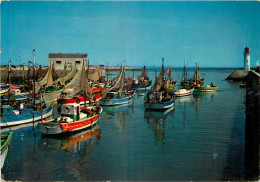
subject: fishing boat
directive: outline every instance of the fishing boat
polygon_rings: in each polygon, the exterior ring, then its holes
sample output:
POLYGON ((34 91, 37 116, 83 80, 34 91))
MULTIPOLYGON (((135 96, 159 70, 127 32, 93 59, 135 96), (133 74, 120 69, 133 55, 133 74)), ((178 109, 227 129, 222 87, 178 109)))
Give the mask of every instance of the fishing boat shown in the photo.
POLYGON ((119 76, 117 81, 113 87, 111 88, 106 88, 106 91, 103 92, 104 96, 104 97, 99 100, 100 105, 105 106, 112 106, 130 103, 135 94, 134 90, 131 89, 130 85, 126 84, 125 83, 125 67, 122 67, 121 69, 120 76, 119 76))
POLYGON ((145 65, 141 73, 138 77, 138 79, 134 80, 133 84, 134 82, 133 86, 137 93, 138 92, 142 92, 149 91, 150 87, 151 89, 152 82, 153 81, 149 80, 149 78, 146 72, 145 65))
POLYGON ((169 79, 166 80, 166 82, 165 86, 168 91, 173 91, 175 87, 177 82, 172 80, 171 73, 171 64, 169 68, 166 72, 165 70, 165 75, 167 75, 169 79))
POLYGON ((63 104, 61 107, 61 116, 57 118, 45 121, 44 119, 42 122, 38 123, 38 128, 41 133, 48 135, 53 135, 66 133, 70 132, 74 132, 80 130, 94 126, 98 120, 100 115, 102 112, 102 108, 99 106, 91 106, 80 108, 79 104, 72 103, 74 104, 63 104))
POLYGON ((191 81, 191 82, 194 87, 194 91, 197 92, 211 92, 218 91, 220 88, 218 86, 214 86, 212 82, 210 83, 212 84, 204 86, 204 79, 202 78, 201 77, 199 73, 199 68, 196 63, 196 68, 192 78, 191 81))
POLYGON ((50 65, 46 74, 44 78, 38 82, 35 82, 34 80, 34 92, 37 93, 38 93, 40 89, 41 90, 45 92, 45 91, 49 92, 58 90, 56 86, 52 86, 54 85, 53 82, 53 73, 52 66, 49 62, 49 66, 50 65))
POLYGON ((202 92, 212 92, 219 91, 220 90, 219 86, 214 86, 212 82, 211 85, 201 86, 203 87, 198 87, 194 88, 197 90, 195 91, 202 92))
MULTIPOLYGON (((61 97, 57 100, 59 104, 70 103, 78 103, 82 105, 85 103, 85 97, 81 95, 85 95, 83 94, 79 94, 78 96, 74 96, 71 98, 61 97)), ((92 89, 93 96, 93 100, 98 102, 101 97, 102 88, 94 87, 92 89)), ((89 104, 89 98, 86 98, 86 103, 89 104)))
POLYGON ((36 105, 34 108, 34 106, 28 107, 23 108, 22 103, 20 109, 14 110, 12 106, 6 105, 2 105, 1 110, 1 121, 0 126, 3 127, 13 126, 37 121, 41 119, 41 115, 44 118, 46 118, 52 115, 53 108, 52 105, 48 106, 49 107, 45 106, 44 107, 42 110, 42 113, 40 107, 36 105))
POLYGON ((194 90, 194 88, 191 89, 181 88, 174 91, 174 93, 175 97, 179 97, 192 95, 194 90))
POLYGON ((38 124, 38 128, 41 133, 48 135, 53 135, 60 134, 77 131, 80 130, 94 126, 98 120, 100 115, 102 112, 102 108, 98 105, 90 106, 86 107, 86 97, 88 96, 91 102, 91 96, 92 92, 88 82, 87 75, 85 69, 85 60, 83 60, 83 63, 82 68, 73 79, 69 84, 68 86, 74 87, 76 89, 80 89, 77 91, 82 91, 84 92, 85 102, 85 107, 81 108, 80 109, 80 104, 76 103, 64 104, 61 105, 61 116, 57 118, 49 120, 43 120, 38 124))
MULTIPOLYGON (((82 69, 78 71, 74 78, 64 87, 60 97, 58 100, 59 105, 60 104, 73 103, 83 104, 86 106, 85 104, 90 104, 90 103, 98 101, 101 97, 102 88, 98 87, 95 87, 91 88, 88 79, 89 76, 87 72, 86 74, 85 68, 86 67, 82 66, 82 69), (88 94, 86 96, 86 92, 87 90, 88 94)), ((95 77, 90 77, 93 78, 95 77)))
POLYGON ((199 71, 199 66, 198 68, 197 64, 196 62, 196 67, 192 78, 191 81, 192 86, 195 88, 195 92, 196 90, 196 88, 201 87, 205 86, 204 85, 204 81, 203 83, 204 79, 205 78, 201 78, 199 71))
POLYGON ((8 150, 8 146, 10 145, 13 133, 12 131, 8 132, 8 134, 1 134, 1 170, 4 165, 6 156, 7 156, 8 150))
MULTIPOLYGON (((155 83, 151 89, 146 95, 144 105, 145 109, 158 110, 164 110, 173 107, 174 103, 174 96, 172 92, 167 91, 166 87, 165 87, 164 68, 164 64, 162 64, 162 66, 160 74, 156 79, 155 83)), ((162 57, 162 62, 164 62, 164 60, 162 57)))
POLYGON ((175 90, 174 89, 174 93, 175 97, 179 97, 191 95, 193 94, 194 88, 192 87, 190 79, 188 78, 187 69, 186 60, 185 58, 184 65, 183 76, 180 84, 180 88, 175 90))

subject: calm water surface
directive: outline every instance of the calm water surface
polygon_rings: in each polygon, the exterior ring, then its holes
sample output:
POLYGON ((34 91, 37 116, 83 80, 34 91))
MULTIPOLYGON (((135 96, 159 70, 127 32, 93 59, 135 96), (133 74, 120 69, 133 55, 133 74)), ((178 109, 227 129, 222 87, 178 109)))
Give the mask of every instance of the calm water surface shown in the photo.
MULTIPOLYGON (((239 180, 244 179, 245 113, 245 90, 240 88, 238 84, 233 83, 223 80, 233 71, 229 69, 200 69, 200 72, 205 79, 205 84, 213 83, 220 86, 221 90, 215 93, 197 94, 190 96, 176 99, 175 108, 162 112, 145 111, 143 105, 144 97, 136 95, 132 103, 128 105, 112 107, 105 107, 97 126, 89 130, 85 130, 75 134, 63 137, 48 138, 41 135, 35 125, 34 130, 32 124, 12 128, 14 133, 5 165, 2 170, 2 178, 6 180, 84 180, 155 180, 159 181, 168 180, 239 180)), ((175 80, 181 80, 182 70, 174 69, 172 74, 175 80)), ((149 76, 154 80, 155 71, 148 71, 149 76)), ((192 76, 194 69, 190 69, 188 73, 192 76)), ((141 72, 135 72, 135 77, 141 72)), ((130 71, 127 75, 134 75, 130 71)))

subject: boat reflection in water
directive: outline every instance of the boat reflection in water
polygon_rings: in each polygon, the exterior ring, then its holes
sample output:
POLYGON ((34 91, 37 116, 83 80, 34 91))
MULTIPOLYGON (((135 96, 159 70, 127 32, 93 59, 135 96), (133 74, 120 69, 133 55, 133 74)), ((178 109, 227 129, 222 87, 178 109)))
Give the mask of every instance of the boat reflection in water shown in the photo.
POLYGON ((125 125, 127 121, 128 120, 132 120, 132 116, 134 112, 134 110, 133 101, 128 104, 124 104, 124 105, 110 107, 108 106, 103 106, 102 109, 103 107, 102 121, 105 122, 106 122, 112 119, 115 124, 119 129, 119 131, 124 137, 125 131, 125 125))
POLYGON ((164 144, 165 132, 165 128, 168 127, 169 127, 167 122, 166 121, 168 117, 173 117, 174 115, 174 108, 172 107, 164 111, 144 110, 144 117, 150 128, 154 131, 155 135, 155 142, 161 142, 163 146, 164 144))
POLYGON ((196 92, 193 94, 193 98, 196 109, 196 112, 200 111, 198 110, 200 105, 203 100, 204 97, 206 97, 205 100, 209 100, 212 105, 214 102, 214 96, 215 98, 218 94, 219 96, 219 92, 196 92))
POLYGON ((41 151, 52 150, 61 150, 59 149, 66 150, 71 150, 71 148, 73 152, 79 151, 81 145, 85 145, 88 140, 90 140, 89 145, 92 145, 90 144, 94 142, 90 141, 95 139, 93 138, 96 137, 98 141, 99 139, 100 141, 100 136, 101 132, 97 125, 96 125, 90 129, 79 132, 75 132, 73 135, 69 134, 68 134, 65 136, 54 136, 56 137, 51 136, 51 137, 46 135, 42 135, 42 137, 38 142, 38 146, 41 151))
POLYGON ((193 95, 187 95, 189 96, 180 97, 176 97, 175 99, 175 103, 178 102, 176 103, 181 103, 190 102, 194 100, 193 97, 193 95))

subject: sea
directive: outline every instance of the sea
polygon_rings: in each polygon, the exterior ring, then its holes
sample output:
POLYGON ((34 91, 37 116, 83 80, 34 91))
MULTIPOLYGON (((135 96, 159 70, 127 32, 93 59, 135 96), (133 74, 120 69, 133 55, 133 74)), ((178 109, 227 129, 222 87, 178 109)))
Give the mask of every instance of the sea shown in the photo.
MULTIPOLYGON (((211 82, 220 87, 220 91, 209 93, 197 93, 191 96, 176 98, 174 107, 162 112, 148 111, 144 109, 144 96, 135 95, 133 101, 129 104, 111 107, 103 107, 103 112, 96 126, 70 135, 55 137, 45 137, 38 131, 37 123, 17 126, 10 129, 14 132, 4 166, 1 171, 2 180, 37 181, 69 181, 73 180, 98 181, 192 181, 245 180, 245 88, 240 88, 241 83, 226 81, 225 78, 236 69, 220 68, 200 68, 201 77, 205 78, 204 83, 209 85, 211 82)), ((172 77, 179 83, 184 69, 172 68, 172 77)), ((154 81, 159 74, 160 68, 146 70, 150 78, 154 81)), ((127 71, 126 75, 137 77, 142 71, 127 71)), ((187 76, 192 77, 195 68, 189 68, 187 76)), ((110 72, 109 77, 116 77, 119 72, 110 72)), ((8 132, 9 128, 1 129, 3 133, 8 132)), ((59 112, 55 109, 54 116, 58 116, 59 112)))

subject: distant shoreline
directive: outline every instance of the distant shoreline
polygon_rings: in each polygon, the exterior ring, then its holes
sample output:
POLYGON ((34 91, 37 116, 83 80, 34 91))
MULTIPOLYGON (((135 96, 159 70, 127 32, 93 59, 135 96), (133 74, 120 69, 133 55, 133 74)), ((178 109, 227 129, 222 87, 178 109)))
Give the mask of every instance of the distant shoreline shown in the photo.
MULTIPOLYGON (((200 67, 200 69, 231 69, 229 70, 237 69, 235 70, 243 69, 243 67, 200 67)), ((126 66, 126 71, 141 71, 143 68, 143 66, 126 66)), ((121 66, 103 66, 104 70, 111 71, 116 71, 120 70, 121 66)), ((159 69, 162 67, 160 66, 146 66, 146 70, 152 70, 159 69)), ((12 68, 13 70, 18 69, 20 70, 20 65, 13 65, 12 68)), ((0 70, 1 70, 7 67, 9 65, 0 65, 0 70)), ((96 66, 94 65, 89 65, 89 69, 91 70, 96 68, 96 66)), ((183 69, 183 67, 175 67, 173 66, 170 68, 175 69, 183 69)), ((187 67, 187 69, 195 69, 195 66, 191 67, 187 67)), ((47 69, 48 66, 42 66, 43 69, 47 69)), ((25 70, 28 70, 27 65, 25 65, 25 70)), ((165 69, 167 69, 170 67, 168 66, 164 66, 165 69)), ((256 67, 251 67, 251 69, 254 69, 256 67)))

